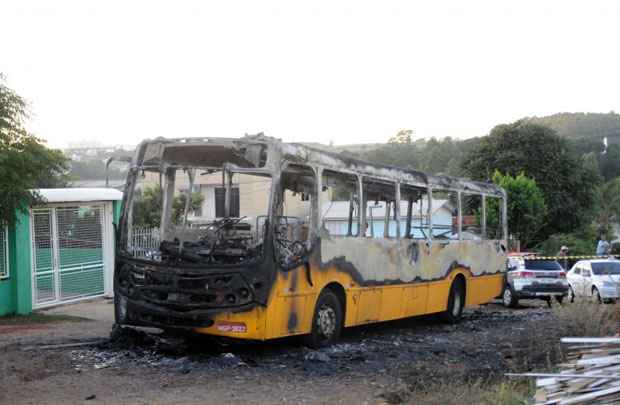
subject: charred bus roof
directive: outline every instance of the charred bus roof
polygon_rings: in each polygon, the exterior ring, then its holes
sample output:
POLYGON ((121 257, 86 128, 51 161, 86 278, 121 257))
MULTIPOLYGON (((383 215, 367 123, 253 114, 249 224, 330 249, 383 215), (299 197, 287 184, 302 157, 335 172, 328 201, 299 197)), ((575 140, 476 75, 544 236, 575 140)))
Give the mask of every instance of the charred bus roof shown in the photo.
POLYGON ((373 163, 300 143, 285 143, 278 139, 259 134, 235 138, 200 137, 192 138, 160 138, 143 141, 138 147, 131 166, 135 169, 150 170, 160 170, 166 167, 189 167, 193 166, 219 168, 226 164, 242 169, 257 169, 275 171, 280 167, 283 160, 298 164, 304 164, 347 172, 420 186, 428 186, 437 190, 452 190, 499 197, 504 197, 505 193, 502 188, 491 183, 480 182, 446 175, 430 175, 420 171, 388 165, 373 163))

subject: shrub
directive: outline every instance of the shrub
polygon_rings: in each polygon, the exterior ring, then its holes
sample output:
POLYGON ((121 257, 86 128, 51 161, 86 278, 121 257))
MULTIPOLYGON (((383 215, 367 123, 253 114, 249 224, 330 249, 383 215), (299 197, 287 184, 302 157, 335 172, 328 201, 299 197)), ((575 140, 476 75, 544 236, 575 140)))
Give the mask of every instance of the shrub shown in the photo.
POLYGON ((620 332, 620 304, 608 305, 602 305, 597 303, 591 302, 586 299, 580 299, 574 303, 556 307, 555 310, 557 317, 566 324, 567 330, 572 336, 586 336, 590 337, 609 336, 615 335, 620 332))

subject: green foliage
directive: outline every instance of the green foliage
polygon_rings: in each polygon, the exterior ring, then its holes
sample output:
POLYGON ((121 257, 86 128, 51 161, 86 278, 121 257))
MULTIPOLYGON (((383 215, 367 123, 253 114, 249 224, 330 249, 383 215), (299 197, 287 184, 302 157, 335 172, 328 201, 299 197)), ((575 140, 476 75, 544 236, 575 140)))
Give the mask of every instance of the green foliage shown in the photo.
POLYGON ((604 180, 607 181, 619 176, 620 176, 620 144, 609 144, 606 151, 601 139, 581 138, 573 141, 576 150, 579 155, 591 155, 597 162, 597 168, 604 180))
POLYGON ((418 170, 434 174, 442 173, 460 176, 462 160, 465 156, 467 151, 471 150, 480 141, 476 138, 460 141, 447 137, 440 140, 434 138, 412 141, 410 137, 399 132, 389 143, 364 152, 355 156, 371 162, 418 170))
POLYGON ((596 212, 597 232, 605 234, 607 240, 612 239, 612 225, 620 220, 620 177, 601 185, 596 191, 596 212))
MULTIPOLYGON (((523 220, 514 212, 521 203, 509 194, 509 201, 517 201, 508 209, 509 231, 513 234, 518 234, 523 246, 527 247, 551 237, 545 248, 555 255, 563 242, 578 251, 591 254, 597 231, 607 232, 609 238, 610 224, 620 219, 615 209, 615 186, 597 187, 603 182, 607 182, 620 176, 620 115, 614 113, 604 114, 569 114, 565 113, 541 118, 530 118, 506 125, 500 125, 494 128, 489 136, 464 140, 446 138, 439 140, 434 138, 412 140, 413 131, 401 131, 386 144, 362 150, 355 154, 349 154, 372 162, 420 170, 430 173, 442 173, 488 181, 492 180, 496 170, 504 173, 516 183, 520 183, 520 176, 533 181, 542 195, 546 209, 535 214, 536 223, 523 226, 523 220), (608 137, 609 145, 604 152, 603 137, 608 137)), ((489 200, 487 208, 487 232, 499 230, 492 213, 497 202, 489 200)))
POLYGON ((543 125, 552 129, 562 136, 569 138, 583 138, 596 139, 600 140, 604 137, 608 137, 611 142, 620 142, 620 115, 612 111, 609 113, 560 113, 544 117, 536 117, 528 118, 527 121, 537 124, 543 125))
MULTIPOLYGON (((133 205, 133 225, 143 227, 159 227, 161 222, 162 209, 163 205, 162 200, 163 195, 162 190, 158 185, 151 187, 146 187, 141 190, 136 190, 133 205)), ((186 198, 186 194, 176 194, 172 206, 172 222, 175 224, 181 224, 185 207, 186 198)), ((192 193, 191 210, 195 210, 199 208, 203 201, 202 193, 197 192, 192 193)))
POLYGON ((521 173, 536 181, 537 186, 543 191, 545 203, 548 209, 548 217, 543 228, 539 232, 536 238, 540 240, 553 233, 565 233, 570 232, 590 222, 592 215, 592 207, 594 200, 594 190, 599 180, 599 175, 589 163, 578 158, 576 152, 566 140, 561 138, 552 130, 543 126, 522 121, 518 121, 514 123, 496 126, 469 154, 463 166, 471 178, 488 181, 496 170, 516 177, 521 173))
POLYGON ((396 135, 388 140, 388 143, 393 144, 411 144, 412 140, 413 130, 400 130, 396 135))
MULTIPOLYGON (((542 191, 538 187, 536 183, 533 179, 528 178, 522 173, 513 178, 510 174, 503 175, 497 170, 493 176, 493 182, 503 188, 507 194, 507 206, 508 228, 510 233, 518 238, 522 248, 527 248, 535 238, 540 229, 543 227, 547 212, 547 208, 542 191)), ((487 227, 491 229, 497 229, 499 222, 497 205, 500 203, 495 199, 487 199, 487 227)))
MULTIPOLYGON (((185 193, 183 193, 175 196, 173 203, 172 210, 172 222, 175 224, 181 224, 182 222, 184 212, 187 198, 185 193)), ((201 205, 204 199, 202 194, 198 192, 194 192, 191 194, 190 211, 198 209, 201 205)))
POLYGON ((146 187, 143 189, 136 189, 133 201, 133 225, 143 227, 159 227, 161 222, 162 204, 162 189, 158 186, 151 187, 146 187))
POLYGON ((616 177, 620 176, 620 144, 612 144, 608 146, 606 153, 600 153, 596 154, 599 165, 599 169, 602 176, 606 181, 610 180, 616 177))
POLYGON ((572 233, 564 233, 551 235, 549 238, 537 246, 536 251, 544 255, 556 256, 562 246, 568 246, 570 255, 591 255, 595 254, 597 239, 596 226, 588 225, 576 232, 572 233))
POLYGON ((0 77, 0 193, 2 197, 0 201, 0 226, 14 223, 16 210, 24 211, 31 205, 42 203, 41 197, 31 190, 38 188, 64 187, 69 179, 67 174, 68 166, 68 159, 58 150, 48 149, 41 140, 28 132, 24 127, 24 122, 28 118, 26 101, 5 85, 2 75, 0 77))

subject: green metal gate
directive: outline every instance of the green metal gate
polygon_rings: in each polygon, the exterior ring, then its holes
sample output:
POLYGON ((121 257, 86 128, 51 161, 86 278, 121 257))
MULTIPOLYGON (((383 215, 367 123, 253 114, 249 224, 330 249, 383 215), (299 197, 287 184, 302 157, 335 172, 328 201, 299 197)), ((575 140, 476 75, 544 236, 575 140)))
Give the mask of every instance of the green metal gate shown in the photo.
POLYGON ((34 308, 105 294, 105 263, 104 256, 105 212, 103 205, 81 205, 32 209, 31 213, 32 235, 33 300, 34 308))

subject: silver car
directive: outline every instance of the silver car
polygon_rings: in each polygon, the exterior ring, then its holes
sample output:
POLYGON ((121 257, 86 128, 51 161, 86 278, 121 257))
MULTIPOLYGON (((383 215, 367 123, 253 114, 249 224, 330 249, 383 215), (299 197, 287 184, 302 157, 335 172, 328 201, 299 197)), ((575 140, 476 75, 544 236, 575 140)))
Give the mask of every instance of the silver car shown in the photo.
POLYGON ((541 299, 546 301, 550 306, 552 298, 561 303, 563 299, 568 293, 568 284, 566 280, 566 274, 564 270, 556 260, 541 259, 533 253, 514 253, 509 255, 508 260, 508 266, 502 296, 502 301, 505 307, 517 307, 519 299, 541 299))
POLYGON ((569 293, 568 298, 570 302, 573 302, 575 297, 584 297, 591 298, 600 302, 614 301, 620 297, 620 260, 606 259, 598 259, 594 260, 583 260, 576 263, 567 274, 567 278, 569 285, 569 293))

